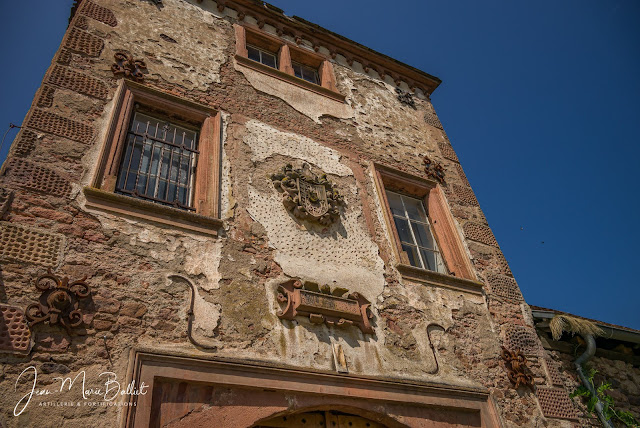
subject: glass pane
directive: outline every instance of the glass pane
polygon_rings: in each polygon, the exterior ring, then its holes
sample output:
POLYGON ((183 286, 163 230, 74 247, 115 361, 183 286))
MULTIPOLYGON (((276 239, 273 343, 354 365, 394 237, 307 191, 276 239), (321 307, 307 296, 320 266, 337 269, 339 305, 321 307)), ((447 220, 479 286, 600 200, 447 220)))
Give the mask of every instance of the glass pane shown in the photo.
POLYGON ((422 200, 404 196, 402 198, 406 209, 410 219, 419 221, 427 223, 427 219, 422 200))
POLYGON ((273 68, 277 68, 276 65, 276 58, 274 55, 263 52, 262 53, 262 63, 268 66, 273 68))
POLYGON ((417 245, 430 249, 436 249, 435 243, 432 235, 427 225, 420 223, 410 222, 414 233, 414 235, 417 241, 417 245))
POLYGON ((309 68, 305 68, 303 71, 303 78, 308 81, 312 83, 317 84, 317 74, 315 70, 309 68))
POLYGON ((415 247, 413 247, 406 245, 402 245, 402 249, 407 253, 409 261, 412 266, 417 266, 415 267, 423 268, 419 259, 417 251, 415 247))
POLYGON ((250 46, 247 46, 248 56, 248 58, 255 61, 260 62, 260 52, 256 49, 250 46))
POLYGON ((437 267, 436 258, 438 254, 428 250, 424 249, 421 250, 422 257, 426 264, 425 269, 434 270, 432 271, 437 271, 437 267))
POLYGON ((138 185, 137 187, 138 193, 144 195, 147 182, 147 176, 145 175, 139 175, 138 178, 138 185))
POLYGON ((293 68, 295 76, 299 78, 302 78, 302 70, 300 66, 296 64, 293 64, 293 68))
POLYGON ((389 203, 389 206, 393 215, 396 216, 406 217, 404 211, 401 200, 400 195, 389 191, 386 191, 387 199, 389 203))
POLYGON ((396 217, 394 217, 395 224, 401 241, 407 243, 415 245, 411 236, 407 220, 396 217))

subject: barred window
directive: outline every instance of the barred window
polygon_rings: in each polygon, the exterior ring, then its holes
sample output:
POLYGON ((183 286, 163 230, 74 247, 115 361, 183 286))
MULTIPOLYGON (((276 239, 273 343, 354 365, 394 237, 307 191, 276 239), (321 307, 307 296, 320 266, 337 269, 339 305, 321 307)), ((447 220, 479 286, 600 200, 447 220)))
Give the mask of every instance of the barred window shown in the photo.
POLYGON ((443 273, 447 272, 436 242, 432 233, 423 202, 419 199, 414 198, 387 190, 386 189, 387 197, 402 249, 407 254, 410 264, 417 267, 443 273))
POLYGON ((198 132, 184 126, 162 120, 140 112, 135 112, 131 121, 127 135, 116 188, 116 192, 187 210, 193 211, 193 197, 195 173, 198 151, 198 132))

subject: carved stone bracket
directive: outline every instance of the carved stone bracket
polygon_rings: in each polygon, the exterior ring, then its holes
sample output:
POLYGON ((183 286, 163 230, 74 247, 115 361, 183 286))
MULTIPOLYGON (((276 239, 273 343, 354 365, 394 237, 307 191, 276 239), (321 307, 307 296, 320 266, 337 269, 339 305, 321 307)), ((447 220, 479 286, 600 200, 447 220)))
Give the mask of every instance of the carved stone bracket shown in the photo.
POLYGON ((514 384, 516 389, 521 385, 527 386, 533 390, 534 386, 534 379, 530 370, 527 366, 527 358, 519 351, 512 351, 502 346, 502 357, 505 363, 510 381, 514 384))
POLYGON ((397 97, 400 102, 414 109, 416 109, 415 101, 414 101, 412 93, 403 91, 402 89, 398 88, 396 88, 397 97))
POLYGON ((144 73, 148 70, 144 61, 135 59, 130 55, 122 53, 117 53, 114 55, 115 63, 111 67, 113 73, 117 76, 122 76, 126 78, 130 78, 141 83, 144 79, 144 73))
POLYGON ((424 171, 427 176, 436 180, 442 184, 444 184, 445 180, 445 171, 443 167, 440 163, 433 162, 429 157, 425 155, 423 159, 423 162, 425 166, 424 171))
POLYGON ((80 326, 83 321, 82 313, 79 307, 79 300, 88 297, 90 293, 89 285, 85 282, 86 276, 79 280, 74 281, 70 283, 68 277, 61 278, 48 269, 48 273, 37 278, 35 282, 36 288, 42 292, 38 303, 33 303, 26 308, 26 315, 29 320, 29 326, 31 327, 41 322, 48 321, 50 325, 61 324, 70 334, 70 328, 80 326))
POLYGON ((315 324, 324 323, 329 326, 356 325, 364 334, 373 334, 374 331, 369 321, 373 316, 370 310, 371 303, 358 293, 349 294, 346 298, 342 296, 349 291, 343 288, 335 288, 332 292, 328 286, 318 288, 317 284, 307 283, 303 286, 302 282, 298 280, 290 280, 278 286, 278 300, 285 308, 277 312, 277 316, 282 319, 292 320, 297 316, 308 316, 311 322, 315 324))
POLYGON ((276 188, 283 193, 283 203, 287 209, 293 213, 296 218, 318 221, 321 225, 328 226, 335 222, 339 219, 339 205, 344 203, 343 198, 332 183, 328 180, 326 174, 317 175, 311 172, 309 165, 305 163, 302 168, 296 169, 290 164, 283 167, 281 172, 272 175, 271 178, 276 188))

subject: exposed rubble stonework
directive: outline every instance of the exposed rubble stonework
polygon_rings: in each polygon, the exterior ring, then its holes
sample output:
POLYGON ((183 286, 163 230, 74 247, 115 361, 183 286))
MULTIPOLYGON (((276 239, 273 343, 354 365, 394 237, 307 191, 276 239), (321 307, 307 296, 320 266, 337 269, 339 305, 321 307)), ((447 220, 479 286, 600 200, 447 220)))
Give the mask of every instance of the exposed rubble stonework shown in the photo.
MULTIPOLYGON (((79 0, 65 36, 0 173, 0 303, 3 309, 0 330, 0 426, 193 427, 295 426, 300 423, 401 427, 570 427, 591 422, 579 400, 568 395, 577 384, 563 357, 550 351, 538 338, 531 314, 429 99, 441 80, 299 19, 286 17, 277 7, 252 0, 201 1, 79 0), (426 216, 406 208, 407 200, 427 209, 426 216), (307 80, 295 77, 304 65, 307 80), (256 51, 268 59, 254 62, 256 51), (401 228, 411 220, 414 230, 401 228), (268 55, 278 58, 271 68, 268 55)), ((630 373, 619 385, 630 394, 625 405, 638 412, 637 364, 610 374, 630 373)))

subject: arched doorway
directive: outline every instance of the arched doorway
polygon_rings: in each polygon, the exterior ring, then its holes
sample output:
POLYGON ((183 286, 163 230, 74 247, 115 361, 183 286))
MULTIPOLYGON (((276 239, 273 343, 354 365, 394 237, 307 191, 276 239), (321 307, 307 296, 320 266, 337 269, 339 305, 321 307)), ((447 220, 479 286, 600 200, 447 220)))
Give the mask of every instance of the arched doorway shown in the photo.
POLYGON ((371 420, 361 416, 334 410, 317 410, 277 416, 257 423, 251 428, 387 428, 387 425, 371 420))

